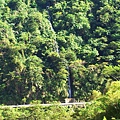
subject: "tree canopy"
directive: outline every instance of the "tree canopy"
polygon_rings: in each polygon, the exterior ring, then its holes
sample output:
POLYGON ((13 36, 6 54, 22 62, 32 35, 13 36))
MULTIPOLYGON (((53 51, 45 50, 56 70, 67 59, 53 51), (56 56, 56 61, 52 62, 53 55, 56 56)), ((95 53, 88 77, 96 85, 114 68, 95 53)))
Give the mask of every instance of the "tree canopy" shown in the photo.
POLYGON ((48 103, 54 101, 64 101, 64 99, 68 97, 68 77, 70 77, 72 90, 72 96, 76 99, 88 101, 91 99, 92 93, 95 90, 99 91, 102 93, 106 93, 106 86, 110 84, 113 81, 120 81, 120 12, 120 0, 98 0, 100 1, 92 0, 24 0, 1 0, 0 3, 0 104, 18 104, 29 103, 33 100, 41 100, 42 103, 48 103))

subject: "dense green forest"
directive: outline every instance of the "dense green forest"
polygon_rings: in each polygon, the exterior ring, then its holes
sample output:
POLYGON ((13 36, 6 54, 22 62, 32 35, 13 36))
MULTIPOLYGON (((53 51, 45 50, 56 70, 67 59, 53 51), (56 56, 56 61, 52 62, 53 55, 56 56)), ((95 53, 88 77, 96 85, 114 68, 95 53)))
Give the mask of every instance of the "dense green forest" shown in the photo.
POLYGON ((83 108, 76 106, 69 107, 56 105, 44 107, 39 104, 26 108, 12 108, 0 106, 0 119, 9 120, 51 120, 107 120, 120 119, 120 46, 120 0, 0 0, 0 104, 7 105, 45 103, 64 102, 64 99, 70 97, 77 99, 75 100, 91 102, 83 108), (71 87, 71 94, 68 92, 71 87))
POLYGON ((65 106, 60 106, 58 102, 56 105, 56 103, 50 106, 41 106, 37 100, 36 104, 34 100, 33 106, 27 107, 19 107, 13 108, 6 106, 0 106, 0 120, 120 120, 120 81, 116 81, 112 82, 108 89, 107 87, 106 94, 103 95, 98 92, 95 92, 94 90, 94 94, 91 96, 94 97, 94 101, 93 101, 89 104, 88 104, 83 108, 82 108, 79 106, 71 106, 73 107, 65 106))
POLYGON ((68 76, 71 80, 72 91, 72 95, 76 100, 80 100, 89 101, 93 99, 92 97, 94 92, 99 92, 102 94, 106 94, 107 89, 112 81, 120 81, 120 0, 0 0, 0 104, 27 104, 34 100, 39 100, 43 103, 49 103, 54 101, 58 101, 62 102, 66 98, 68 97, 68 76))

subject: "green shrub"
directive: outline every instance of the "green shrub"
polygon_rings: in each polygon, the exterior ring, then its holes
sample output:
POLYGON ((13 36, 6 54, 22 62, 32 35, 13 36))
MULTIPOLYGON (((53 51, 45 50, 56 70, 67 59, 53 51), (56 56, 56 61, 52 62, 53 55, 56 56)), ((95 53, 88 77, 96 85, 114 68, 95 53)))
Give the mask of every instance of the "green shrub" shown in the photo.
POLYGON ((2 106, 0 110, 1 116, 0 115, 1 119, 2 120, 2 119, 9 120, 18 120, 16 119, 23 120, 72 120, 72 116, 71 118, 72 112, 73 114, 72 108, 68 108, 67 106, 61 106, 57 105, 49 106, 44 107, 39 105, 35 105, 35 106, 28 107, 14 108, 2 108, 2 106))

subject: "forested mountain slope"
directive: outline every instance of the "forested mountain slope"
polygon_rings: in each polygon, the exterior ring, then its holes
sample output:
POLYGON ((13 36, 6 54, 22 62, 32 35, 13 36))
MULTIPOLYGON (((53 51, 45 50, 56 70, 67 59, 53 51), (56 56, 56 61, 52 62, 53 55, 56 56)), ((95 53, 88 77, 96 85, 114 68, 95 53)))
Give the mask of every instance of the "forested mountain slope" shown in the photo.
POLYGON ((111 81, 115 81, 120 80, 120 0, 98 0, 100 1, 92 0, 1 0, 0 3, 0 104, 19 104, 28 103, 32 100, 40 100, 45 103, 53 101, 63 101, 68 95, 68 75, 71 79, 72 93, 72 97, 82 100, 90 100, 92 91, 95 90, 105 93, 106 92, 105 87, 109 85, 111 81))

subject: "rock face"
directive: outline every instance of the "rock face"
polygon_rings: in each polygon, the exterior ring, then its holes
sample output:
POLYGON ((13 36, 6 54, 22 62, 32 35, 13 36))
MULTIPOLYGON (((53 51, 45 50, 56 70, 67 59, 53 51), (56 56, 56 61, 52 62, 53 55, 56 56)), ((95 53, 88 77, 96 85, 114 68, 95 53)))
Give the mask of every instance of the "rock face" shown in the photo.
POLYGON ((75 102, 75 98, 65 98, 65 103, 71 103, 75 102))

